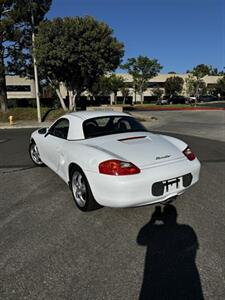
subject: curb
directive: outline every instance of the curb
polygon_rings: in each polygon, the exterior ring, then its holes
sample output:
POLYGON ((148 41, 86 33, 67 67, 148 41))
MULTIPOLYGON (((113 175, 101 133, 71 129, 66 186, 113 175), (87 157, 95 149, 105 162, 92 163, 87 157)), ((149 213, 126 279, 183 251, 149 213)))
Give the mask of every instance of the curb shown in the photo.
POLYGON ((52 123, 47 124, 49 123, 42 123, 40 124, 28 124, 22 125, 24 124, 18 125, 20 124, 16 125, 17 124, 13 125, 0 125, 0 130, 3 129, 1 130, 6 129, 21 129, 36 128, 40 128, 47 127, 52 123))

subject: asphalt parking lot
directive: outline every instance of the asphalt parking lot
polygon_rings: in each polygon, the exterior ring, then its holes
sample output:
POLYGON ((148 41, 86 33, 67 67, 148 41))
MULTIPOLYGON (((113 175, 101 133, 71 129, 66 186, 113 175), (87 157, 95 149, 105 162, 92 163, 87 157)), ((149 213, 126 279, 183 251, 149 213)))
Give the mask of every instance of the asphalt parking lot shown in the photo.
POLYGON ((151 112, 145 111, 138 112, 138 115, 143 117, 150 116, 156 118, 157 120, 148 126, 150 129, 159 130, 166 132, 173 133, 178 133, 182 135, 189 135, 198 137, 203 138, 211 139, 225 142, 225 111, 201 111, 195 110, 197 111, 149 111, 151 112))
MULTIPOLYGON (((163 213, 161 217, 156 212, 156 205, 137 208, 121 209, 104 208, 88 213, 82 213, 76 208, 68 188, 60 178, 47 168, 38 168, 33 166, 29 158, 27 150, 31 129, 0 130, 0 288, 0 299, 148 299, 225 299, 225 154, 225 141, 223 137, 224 114, 185 114, 166 114, 162 122, 156 122, 150 127, 157 132, 164 132, 185 140, 194 150, 202 163, 200 182, 179 198, 167 209, 161 205, 163 213)), ((157 119, 162 118, 162 111, 157 119)))

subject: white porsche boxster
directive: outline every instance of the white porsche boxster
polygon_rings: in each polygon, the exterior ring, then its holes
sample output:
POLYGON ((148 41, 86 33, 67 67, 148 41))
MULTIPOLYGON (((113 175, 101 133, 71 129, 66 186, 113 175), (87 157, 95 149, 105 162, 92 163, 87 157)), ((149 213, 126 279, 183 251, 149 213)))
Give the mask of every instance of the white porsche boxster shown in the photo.
POLYGON ((151 133, 133 117, 126 113, 106 112, 100 111, 88 112, 84 111, 67 114, 59 118, 48 128, 39 129, 32 133, 30 142, 29 151, 32 161, 39 166, 46 165, 59 175, 70 187, 76 204, 83 211, 93 210, 99 206, 118 207, 130 207, 139 206, 161 202, 165 202, 181 194, 199 180, 200 163, 188 145, 181 140, 168 136, 151 133))

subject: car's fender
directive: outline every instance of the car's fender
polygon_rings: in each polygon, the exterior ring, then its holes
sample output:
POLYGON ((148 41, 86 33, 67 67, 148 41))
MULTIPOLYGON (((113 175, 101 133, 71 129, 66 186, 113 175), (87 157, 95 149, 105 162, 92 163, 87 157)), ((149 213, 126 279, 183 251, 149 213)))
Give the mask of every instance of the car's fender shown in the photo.
POLYGON ((47 163, 44 158, 42 151, 42 146, 41 146, 43 142, 43 141, 45 138, 45 134, 39 134, 38 131, 40 129, 36 130, 31 134, 30 140, 30 144, 33 140, 34 141, 38 148, 42 161, 47 165, 47 163))
POLYGON ((111 154, 94 147, 74 141, 69 141, 68 147, 66 152, 66 162, 65 166, 66 170, 65 170, 67 175, 66 176, 65 181, 69 182, 69 173, 70 165, 73 164, 78 166, 82 169, 85 174, 86 170, 87 172, 98 173, 98 167, 100 163, 106 160, 113 159, 119 159, 115 155, 111 154))

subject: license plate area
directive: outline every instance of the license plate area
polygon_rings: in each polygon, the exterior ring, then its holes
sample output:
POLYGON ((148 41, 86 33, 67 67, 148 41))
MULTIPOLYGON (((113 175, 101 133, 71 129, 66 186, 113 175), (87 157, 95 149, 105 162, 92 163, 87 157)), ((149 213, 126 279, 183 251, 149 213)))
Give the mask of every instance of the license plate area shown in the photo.
POLYGON ((171 179, 163 181, 164 189, 165 191, 164 192, 174 191, 174 190, 178 189, 181 181, 181 180, 178 176, 178 178, 171 179))
POLYGON ((152 194, 155 196, 160 196, 164 194, 164 193, 173 192, 177 190, 181 185, 182 177, 177 177, 175 178, 169 179, 154 183, 152 186, 152 194))
POLYGON ((152 186, 152 195, 157 196, 161 196, 165 193, 169 193, 174 192, 178 189, 184 187, 182 188, 186 188, 191 185, 193 178, 192 174, 190 173, 189 173, 182 176, 176 177, 177 178, 168 179, 158 182, 154 183, 152 186))

